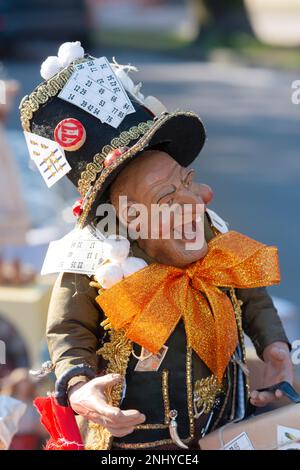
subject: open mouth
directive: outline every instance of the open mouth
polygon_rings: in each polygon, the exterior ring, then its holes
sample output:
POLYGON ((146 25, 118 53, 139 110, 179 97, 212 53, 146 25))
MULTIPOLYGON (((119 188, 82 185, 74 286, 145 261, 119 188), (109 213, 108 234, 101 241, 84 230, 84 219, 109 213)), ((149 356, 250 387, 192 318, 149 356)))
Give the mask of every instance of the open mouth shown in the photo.
POLYGON ((198 217, 197 217, 191 221, 186 223, 179 226, 174 227, 174 238, 186 242, 192 242, 198 240, 202 236, 203 239, 203 231, 204 233, 203 224, 203 220, 201 216, 200 216, 198 217))

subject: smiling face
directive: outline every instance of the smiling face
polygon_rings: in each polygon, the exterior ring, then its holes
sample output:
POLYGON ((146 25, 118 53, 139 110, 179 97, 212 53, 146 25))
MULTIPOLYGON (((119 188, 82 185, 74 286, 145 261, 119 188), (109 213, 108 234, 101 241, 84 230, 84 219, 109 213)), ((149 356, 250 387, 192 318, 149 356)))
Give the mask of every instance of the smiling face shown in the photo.
POLYGON ((165 152, 153 150, 145 152, 127 166, 112 184, 110 192, 111 200, 116 209, 118 217, 129 225, 135 222, 138 218, 138 214, 130 209, 136 204, 141 204, 147 209, 147 220, 139 218, 139 224, 147 223, 147 236, 138 239, 139 246, 149 255, 161 263, 181 267, 185 266, 205 256, 208 247, 204 238, 203 214, 206 206, 212 198, 212 190, 206 185, 193 182, 194 171, 182 167, 170 156, 165 152), (119 204, 119 196, 126 196, 128 200, 126 208, 119 204), (178 211, 185 216, 177 217, 178 211), (165 237, 168 231, 169 236, 165 237), (158 215, 153 217, 153 213, 158 215))

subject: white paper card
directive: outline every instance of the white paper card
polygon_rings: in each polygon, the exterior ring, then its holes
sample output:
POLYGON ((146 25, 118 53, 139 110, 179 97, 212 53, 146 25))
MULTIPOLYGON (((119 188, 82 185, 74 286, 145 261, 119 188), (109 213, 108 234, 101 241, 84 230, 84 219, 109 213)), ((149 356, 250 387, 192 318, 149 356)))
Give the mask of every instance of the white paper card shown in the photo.
POLYGON ((25 131, 24 133, 29 153, 31 158, 35 163, 45 182, 49 188, 52 186, 71 170, 71 168, 65 156, 63 149, 56 142, 41 136, 25 131))
POLYGON ((245 432, 243 432, 224 446, 224 450, 255 450, 248 436, 245 432))
POLYGON ((53 273, 64 272, 78 273, 82 274, 93 275, 97 267, 102 261, 102 240, 97 237, 88 226, 84 229, 75 229, 61 239, 50 243, 48 249, 41 272, 42 275, 53 273))
POLYGON ((299 449, 300 449, 300 430, 279 425, 278 427, 277 425, 277 438, 278 450, 299 449))
POLYGON ((211 220, 212 225, 223 234, 228 232, 229 230, 227 223, 220 217, 217 213, 210 209, 206 209, 207 213, 208 213, 211 220))
POLYGON ((140 358, 136 365, 134 370, 137 372, 153 372, 158 371, 165 357, 168 350, 167 346, 163 345, 159 352, 157 354, 153 354, 151 353, 146 349, 142 347, 141 350, 140 358))
POLYGON ((58 96, 62 99, 71 103, 77 106, 96 117, 102 122, 110 125, 116 129, 127 115, 136 112, 124 88, 112 69, 106 57, 102 57, 77 65, 72 75, 58 96))

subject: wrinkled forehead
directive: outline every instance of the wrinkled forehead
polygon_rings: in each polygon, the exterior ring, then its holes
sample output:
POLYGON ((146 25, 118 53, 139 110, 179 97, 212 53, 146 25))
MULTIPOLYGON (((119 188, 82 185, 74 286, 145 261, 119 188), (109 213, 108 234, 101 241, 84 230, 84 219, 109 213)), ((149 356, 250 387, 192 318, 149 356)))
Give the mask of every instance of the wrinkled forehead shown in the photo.
POLYGON ((134 189, 135 197, 140 200, 154 196, 163 188, 177 183, 184 168, 171 157, 167 154, 163 152, 157 152, 147 155, 146 152, 143 156, 143 161, 141 160, 137 166, 132 168, 132 173, 134 184, 134 189))

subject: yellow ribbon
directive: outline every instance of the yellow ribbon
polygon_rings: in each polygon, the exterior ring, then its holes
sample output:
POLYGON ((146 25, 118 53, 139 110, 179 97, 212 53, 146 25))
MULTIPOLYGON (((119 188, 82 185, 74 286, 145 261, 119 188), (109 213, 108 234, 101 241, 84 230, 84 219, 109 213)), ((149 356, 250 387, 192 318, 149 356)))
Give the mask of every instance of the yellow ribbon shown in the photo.
POLYGON ((115 329, 125 329, 126 336, 153 353, 157 353, 169 338, 181 318, 183 319, 188 343, 221 382, 227 365, 236 347, 238 340, 237 328, 232 304, 227 295, 219 287, 238 288, 251 288, 272 285, 280 282, 280 277, 277 248, 267 246, 236 232, 231 231, 216 237, 208 243, 208 252, 205 257, 183 269, 171 266, 154 263, 121 281, 99 295, 96 300, 115 329))

